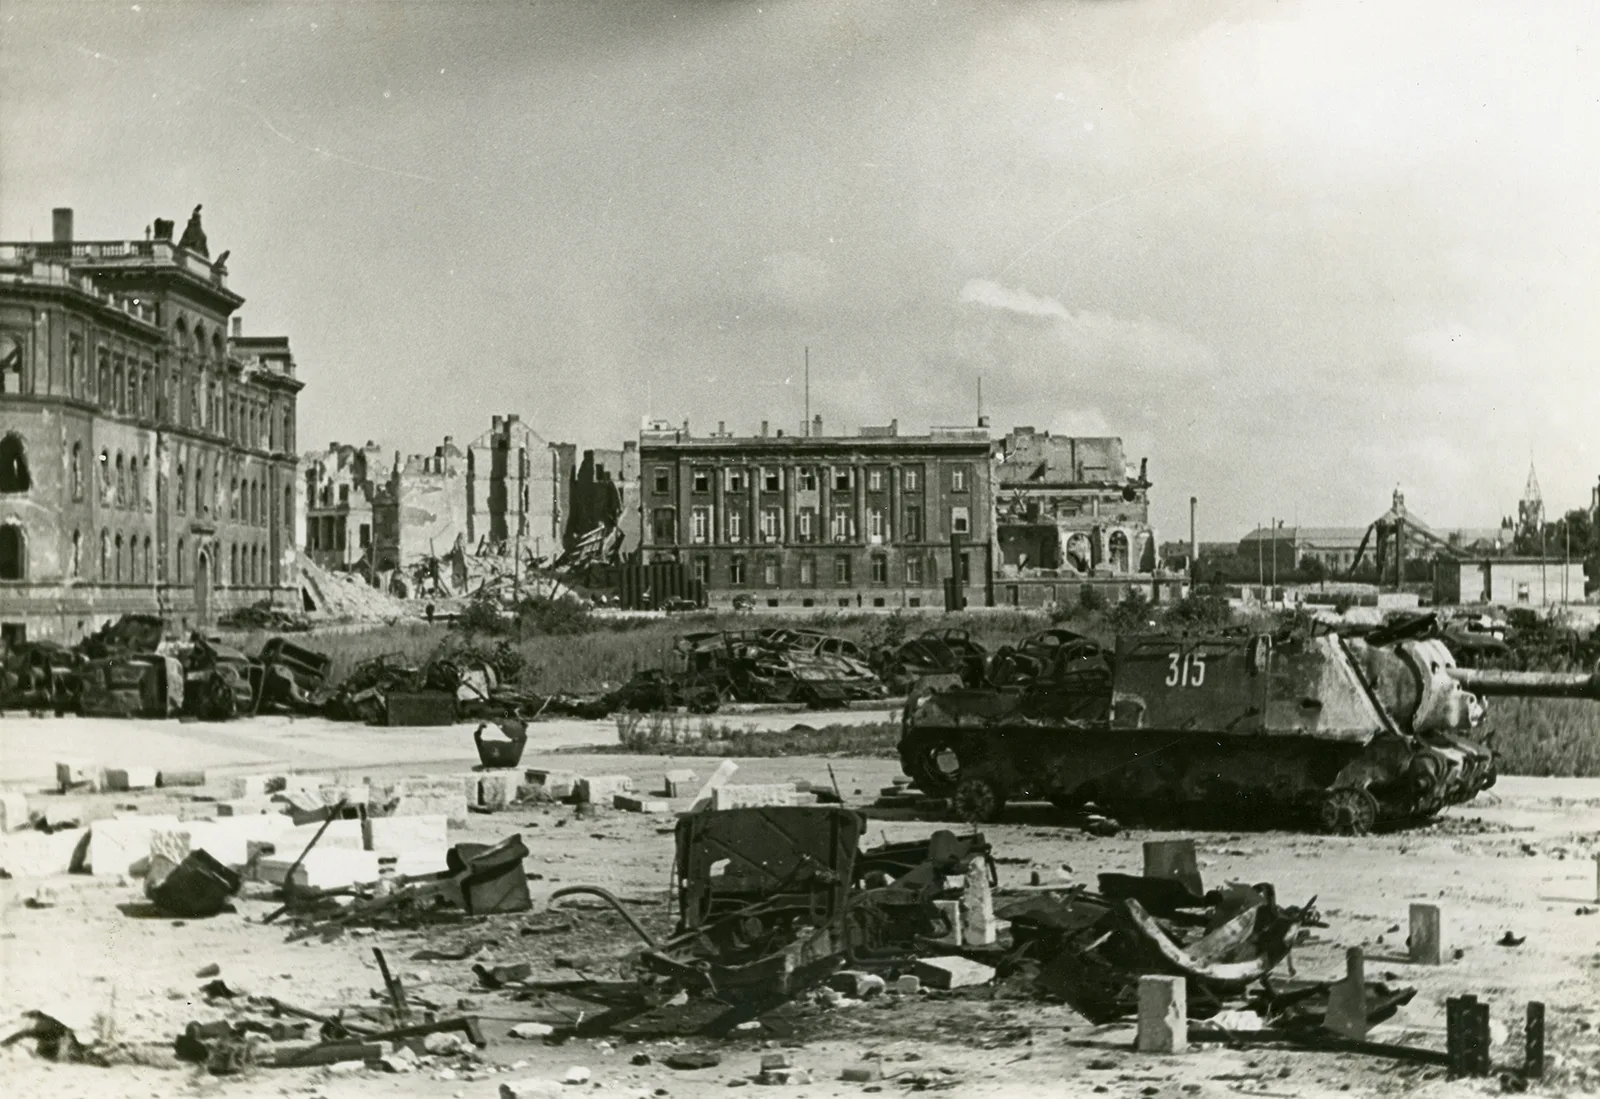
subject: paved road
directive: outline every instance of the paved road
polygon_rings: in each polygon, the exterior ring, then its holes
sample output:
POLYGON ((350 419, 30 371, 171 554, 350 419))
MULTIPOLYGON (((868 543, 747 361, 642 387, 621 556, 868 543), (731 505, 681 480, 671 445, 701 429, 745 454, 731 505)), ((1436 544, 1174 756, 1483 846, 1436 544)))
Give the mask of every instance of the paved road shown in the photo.
MULTIPOLYGON (((110 767, 196 768, 223 775, 269 768, 301 771, 402 766, 445 769, 471 767, 479 762, 472 737, 476 721, 448 727, 378 727, 313 718, 266 716, 224 723, 170 720, 32 717, 9 713, 0 718, 0 785, 24 789, 53 784, 57 760, 81 758, 110 767)), ((888 710, 737 715, 686 719, 691 730, 703 720, 753 731, 781 732, 801 723, 813 726, 886 722, 895 718, 888 710)), ((562 720, 539 721, 529 726, 528 756, 574 747, 616 744, 619 735, 614 721, 562 720)))

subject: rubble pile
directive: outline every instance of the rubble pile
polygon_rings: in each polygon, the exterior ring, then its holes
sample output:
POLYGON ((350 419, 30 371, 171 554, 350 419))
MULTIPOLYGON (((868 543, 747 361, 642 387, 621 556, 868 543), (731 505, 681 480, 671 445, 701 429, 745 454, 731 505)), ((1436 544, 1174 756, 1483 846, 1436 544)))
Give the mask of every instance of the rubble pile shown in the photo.
POLYGON ((358 575, 331 571, 323 568, 307 557, 301 556, 297 564, 302 602, 311 618, 332 621, 390 622, 419 616, 416 608, 369 584, 358 575))

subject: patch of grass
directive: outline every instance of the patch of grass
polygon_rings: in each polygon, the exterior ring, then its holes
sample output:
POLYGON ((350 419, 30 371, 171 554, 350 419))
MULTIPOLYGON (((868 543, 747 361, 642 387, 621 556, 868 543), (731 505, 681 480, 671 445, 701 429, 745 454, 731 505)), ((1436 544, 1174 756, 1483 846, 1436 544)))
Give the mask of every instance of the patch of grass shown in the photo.
POLYGON ((615 716, 620 743, 603 748, 585 747, 582 752, 706 757, 763 758, 810 756, 856 758, 896 758, 900 731, 899 724, 830 725, 819 728, 799 727, 787 731, 757 732, 737 728, 713 718, 657 713, 648 714, 624 713, 615 716))
POLYGON ((1498 766, 1501 773, 1531 776, 1600 776, 1600 703, 1578 699, 1520 698, 1491 698, 1487 719, 1481 731, 1495 733, 1493 744, 1501 756, 1498 766))

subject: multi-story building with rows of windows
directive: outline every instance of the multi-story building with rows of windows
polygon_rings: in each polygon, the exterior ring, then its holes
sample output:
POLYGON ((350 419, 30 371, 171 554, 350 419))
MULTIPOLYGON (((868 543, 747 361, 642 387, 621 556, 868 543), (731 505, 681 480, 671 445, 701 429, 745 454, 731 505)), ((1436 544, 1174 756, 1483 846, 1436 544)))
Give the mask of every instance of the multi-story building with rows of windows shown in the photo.
POLYGON ((897 426, 862 428, 858 436, 823 436, 820 416, 801 434, 769 433, 765 424, 759 436, 691 435, 687 427, 655 422, 641 432, 639 450, 642 560, 685 562, 705 585, 712 604, 725 606, 741 594, 763 607, 931 607, 943 605, 946 579, 958 574, 966 601, 980 605, 990 600, 992 529, 990 437, 988 427, 933 428, 927 435, 899 435, 897 426))
POLYGON ((266 600, 287 604, 295 599, 296 398, 301 386, 286 337, 244 337, 235 313, 245 300, 227 286, 226 253, 211 259, 197 209, 175 243, 172 222, 158 219, 142 241, 78 241, 73 238, 71 210, 56 210, 52 242, 0 243, 0 622, 8 636, 72 640, 125 612, 161 613, 179 627, 205 624, 225 609, 266 600))

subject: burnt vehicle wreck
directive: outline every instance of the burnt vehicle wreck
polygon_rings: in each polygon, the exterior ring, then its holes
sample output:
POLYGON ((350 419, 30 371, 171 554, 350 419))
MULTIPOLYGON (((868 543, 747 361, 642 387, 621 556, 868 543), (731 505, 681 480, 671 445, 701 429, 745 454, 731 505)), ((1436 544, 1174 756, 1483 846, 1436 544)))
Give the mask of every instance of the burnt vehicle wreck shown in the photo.
POLYGON ((1321 627, 1300 625, 1274 634, 1157 634, 1118 638, 1114 651, 1063 629, 1022 643, 989 687, 940 689, 925 683, 908 697, 899 752, 903 768, 923 792, 948 799, 966 820, 995 821, 1009 800, 1048 800, 1067 810, 1091 804, 1120 818, 1151 820, 1203 809, 1239 819, 1263 817, 1360 835, 1383 823, 1422 819, 1469 800, 1495 782, 1494 753, 1472 733, 1483 723, 1488 695, 1540 695, 1600 699, 1600 674, 1510 672, 1459 668, 1429 615, 1352 640, 1321 627))

